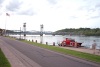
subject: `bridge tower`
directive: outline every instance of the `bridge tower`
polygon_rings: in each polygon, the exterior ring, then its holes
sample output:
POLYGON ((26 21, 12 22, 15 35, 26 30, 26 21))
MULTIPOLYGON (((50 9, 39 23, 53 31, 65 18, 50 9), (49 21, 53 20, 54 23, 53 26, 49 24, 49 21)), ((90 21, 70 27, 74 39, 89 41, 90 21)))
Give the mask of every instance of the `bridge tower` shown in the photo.
POLYGON ((23 29, 24 35, 24 39, 26 39, 26 23, 23 23, 23 29))
POLYGON ((40 27, 40 43, 43 43, 43 24, 41 24, 40 27))

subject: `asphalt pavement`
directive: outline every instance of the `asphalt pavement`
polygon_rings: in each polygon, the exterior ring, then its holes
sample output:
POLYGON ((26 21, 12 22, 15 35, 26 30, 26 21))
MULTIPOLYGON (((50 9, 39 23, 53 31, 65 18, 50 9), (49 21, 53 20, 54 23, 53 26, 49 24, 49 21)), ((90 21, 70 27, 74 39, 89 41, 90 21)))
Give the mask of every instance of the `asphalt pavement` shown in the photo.
POLYGON ((53 51, 38 47, 36 47, 36 46, 21 42, 17 40, 12 40, 8 38, 2 37, 0 35, 0 46, 3 51, 10 62, 12 66, 13 67, 100 67, 100 65, 95 63, 80 59, 70 56, 61 54, 56 52, 53 52, 53 51))

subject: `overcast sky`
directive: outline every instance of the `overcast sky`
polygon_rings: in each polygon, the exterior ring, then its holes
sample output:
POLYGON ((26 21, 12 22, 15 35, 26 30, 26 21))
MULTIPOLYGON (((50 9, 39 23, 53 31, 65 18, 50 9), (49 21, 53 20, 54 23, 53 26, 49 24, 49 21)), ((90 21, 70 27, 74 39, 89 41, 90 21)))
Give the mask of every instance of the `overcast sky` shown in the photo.
POLYGON ((0 0, 0 28, 5 28, 5 24, 6 24, 6 28, 12 30, 16 30, 14 29, 19 30, 21 26, 22 27, 24 22, 26 22, 27 28, 27 30, 40 30, 40 25, 43 24, 44 26, 44 31, 55 31, 66 28, 78 28, 83 27, 83 28, 87 27, 92 28, 96 28, 100 27, 100 0, 0 0), (11 16, 6 16, 6 13, 9 13, 10 15, 11 16))

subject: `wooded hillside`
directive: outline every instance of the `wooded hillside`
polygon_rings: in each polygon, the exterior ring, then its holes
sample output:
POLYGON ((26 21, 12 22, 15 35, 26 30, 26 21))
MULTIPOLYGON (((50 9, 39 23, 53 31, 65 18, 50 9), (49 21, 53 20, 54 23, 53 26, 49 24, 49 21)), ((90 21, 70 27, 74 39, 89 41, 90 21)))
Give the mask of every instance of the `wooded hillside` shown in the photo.
POLYGON ((80 35, 93 36, 100 36, 100 28, 81 28, 77 29, 73 28, 67 28, 65 29, 64 29, 56 31, 57 32, 67 32, 70 33, 68 32, 73 33, 76 35, 80 35))

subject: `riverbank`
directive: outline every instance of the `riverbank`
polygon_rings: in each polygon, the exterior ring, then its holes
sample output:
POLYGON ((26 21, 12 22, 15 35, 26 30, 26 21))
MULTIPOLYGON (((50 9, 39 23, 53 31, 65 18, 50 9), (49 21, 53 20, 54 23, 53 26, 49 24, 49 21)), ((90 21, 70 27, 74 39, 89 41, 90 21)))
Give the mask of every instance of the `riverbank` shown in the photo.
MULTIPOLYGON (((83 46, 83 47, 76 48, 74 47, 65 47, 54 45, 57 47, 66 49, 73 50, 86 53, 93 54, 93 50, 91 48, 87 48, 83 46)), ((95 51, 95 55, 100 55, 100 49, 98 49, 95 51)), ((24 41, 24 39, 17 39, 20 40, 24 41)), ((13 38, 11 37, 9 38, 15 39, 17 38, 13 38)), ((33 42, 33 41, 28 40, 31 42, 33 42)), ((36 44, 37 44, 38 43, 36 43, 36 44)), ((53 43, 52 42, 52 44, 53 44, 53 43)), ((34 43, 35 43, 35 42, 34 42, 34 43)))
MULTIPOLYGON (((56 46, 57 45, 59 44, 57 43, 61 43, 65 38, 69 38, 73 39, 77 42, 83 43, 82 44, 82 46, 84 46, 88 48, 92 48, 91 47, 93 43, 93 40, 95 40, 97 44, 96 48, 99 49, 100 49, 100 37, 92 36, 76 36, 72 35, 72 36, 67 35, 63 36, 59 35, 51 36, 53 35, 44 35, 43 38, 43 44, 46 44, 47 41, 48 45, 52 45, 54 41, 56 46)), ((25 37, 28 41, 32 41, 36 42, 36 40, 39 44, 41 40, 40 37, 40 35, 28 35, 25 37)), ((14 36, 10 36, 13 37, 18 38, 19 40, 20 36, 21 35, 12 35, 14 36)), ((24 38, 22 35, 21 38, 24 38)))
MULTIPOLYGON (((80 52, 81 50, 80 50, 81 48, 75 48, 78 49, 78 50, 75 50, 76 49, 72 50, 72 48, 71 47, 69 47, 70 49, 67 49, 66 47, 59 47, 59 46, 57 46, 55 47, 55 46, 45 45, 45 44, 41 44, 41 43, 35 43, 35 42, 25 41, 25 40, 22 40, 22 41, 39 47, 47 49, 67 55, 73 56, 82 59, 98 63, 100 64, 100 55, 95 55, 91 53, 87 53, 85 52, 85 49, 83 49, 84 50, 84 52, 80 52), (79 51, 78 51, 79 50, 79 51)), ((88 51, 87 52, 88 52, 88 51)))

